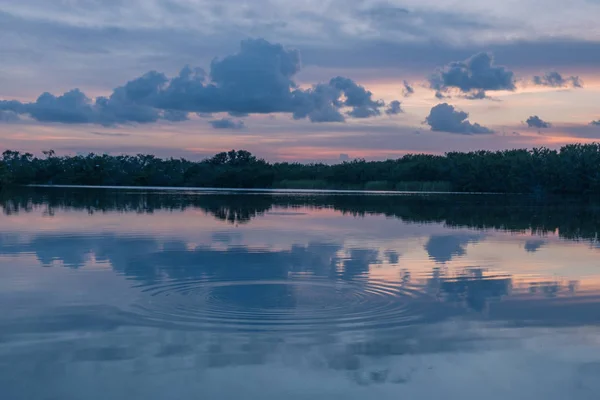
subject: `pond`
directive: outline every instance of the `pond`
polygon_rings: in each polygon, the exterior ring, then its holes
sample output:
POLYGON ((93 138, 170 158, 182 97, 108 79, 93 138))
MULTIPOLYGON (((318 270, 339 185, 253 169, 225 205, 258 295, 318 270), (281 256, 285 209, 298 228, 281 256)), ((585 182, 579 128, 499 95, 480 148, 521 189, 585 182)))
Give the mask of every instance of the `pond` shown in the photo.
POLYGON ((27 188, 0 192, 0 398, 5 399, 321 399, 600 399, 600 203, 590 199, 536 199, 520 196, 437 194, 370 194, 319 192, 250 192, 96 188, 27 188))

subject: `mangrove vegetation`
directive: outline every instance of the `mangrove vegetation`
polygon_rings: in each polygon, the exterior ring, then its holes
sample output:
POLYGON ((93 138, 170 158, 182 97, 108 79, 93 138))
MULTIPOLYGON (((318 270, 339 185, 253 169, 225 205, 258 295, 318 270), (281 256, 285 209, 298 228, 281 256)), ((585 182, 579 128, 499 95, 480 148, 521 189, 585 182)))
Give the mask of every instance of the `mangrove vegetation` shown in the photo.
POLYGON ((444 155, 410 154, 394 160, 378 161, 355 160, 332 165, 320 163, 305 164, 288 162, 270 163, 244 150, 223 152, 202 161, 192 161, 181 158, 162 159, 151 155, 120 155, 94 154, 70 156, 57 156, 54 151, 46 151, 40 156, 8 150, 3 152, 0 162, 0 186, 36 184, 53 185, 205 187, 220 188, 280 188, 439 191, 552 194, 600 194, 600 144, 567 144, 558 150, 543 148, 496 151, 450 152, 444 155))

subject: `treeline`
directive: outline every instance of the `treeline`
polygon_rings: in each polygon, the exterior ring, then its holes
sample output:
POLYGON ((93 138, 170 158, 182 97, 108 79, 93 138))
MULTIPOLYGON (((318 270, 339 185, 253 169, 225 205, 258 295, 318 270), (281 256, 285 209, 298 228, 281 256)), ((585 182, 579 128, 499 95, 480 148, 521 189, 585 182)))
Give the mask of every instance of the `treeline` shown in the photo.
POLYGON ((93 154, 73 156, 58 156, 52 151, 46 151, 42 157, 8 150, 3 153, 0 162, 0 184, 8 185, 37 184, 198 187, 233 188, 294 188, 441 191, 554 194, 600 194, 600 143, 567 145, 558 150, 544 148, 497 151, 453 152, 441 156, 424 154, 407 155, 395 160, 371 161, 357 160, 334 165, 289 163, 269 163, 244 150, 219 153, 213 157, 199 162, 173 158, 161 159, 151 155, 126 155, 114 156, 93 154))
POLYGON ((533 196, 506 195, 502 196, 431 194, 407 195, 372 195, 346 194, 342 195, 320 194, 287 195, 283 194, 257 194, 245 195, 221 193, 205 193, 198 195, 189 192, 167 191, 134 191, 99 189, 53 188, 15 188, 0 192, 0 206, 3 212, 8 215, 41 210, 51 216, 59 210, 78 210, 90 213, 119 212, 152 213, 156 211, 184 211, 188 209, 200 210, 230 224, 241 224, 249 222, 272 210, 307 208, 312 209, 332 209, 342 213, 356 216, 379 215, 416 223, 442 223, 450 227, 478 229, 493 229, 542 235, 556 233, 567 240, 585 240, 598 244, 600 229, 600 201, 588 196, 555 196, 540 198, 533 196))

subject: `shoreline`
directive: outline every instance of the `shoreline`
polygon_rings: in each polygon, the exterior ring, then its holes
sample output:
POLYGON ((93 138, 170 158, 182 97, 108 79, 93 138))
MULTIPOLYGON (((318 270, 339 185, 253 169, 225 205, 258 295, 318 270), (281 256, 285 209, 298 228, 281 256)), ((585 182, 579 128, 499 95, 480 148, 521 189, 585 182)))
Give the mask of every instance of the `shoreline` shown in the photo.
POLYGON ((213 192, 228 193, 228 192, 249 194, 256 193, 309 194, 356 194, 379 195, 412 195, 416 194, 473 195, 523 195, 519 193, 470 192, 442 191, 404 191, 376 190, 324 189, 280 188, 227 188, 205 187, 181 187, 159 186, 131 186, 95 185, 60 185, 38 184, 28 184, 21 187, 42 188, 90 189, 122 190, 173 191, 206 192, 209 193, 213 192))

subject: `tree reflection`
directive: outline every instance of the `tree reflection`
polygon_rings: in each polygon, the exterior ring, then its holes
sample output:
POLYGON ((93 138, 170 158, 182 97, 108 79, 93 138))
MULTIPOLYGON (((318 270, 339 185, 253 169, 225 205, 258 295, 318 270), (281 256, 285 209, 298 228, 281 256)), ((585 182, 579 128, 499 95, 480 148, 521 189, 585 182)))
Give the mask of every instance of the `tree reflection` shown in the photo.
POLYGON ((571 280, 567 282, 555 281, 537 281, 529 283, 529 292, 535 295, 539 294, 540 295, 551 298, 559 295, 562 293, 571 295, 575 294, 581 283, 577 280, 571 280))
MULTIPOLYGON (((15 190, 5 190, 0 193, 0 206, 5 214, 9 215, 21 212, 29 212, 42 206, 48 216, 52 216, 57 209, 82 210, 92 213, 99 212, 121 212, 152 213, 157 210, 180 211, 190 208, 202 210, 218 219, 232 224, 247 223, 276 207, 294 209, 300 207, 333 209, 342 213, 360 216, 370 214, 390 216, 408 222, 426 223, 431 222, 443 223, 449 226, 482 229, 497 229, 515 232, 531 232, 536 234, 557 233, 563 238, 574 240, 584 239, 597 243, 600 226, 600 210, 597 200, 584 198, 551 198, 540 200, 525 196, 505 195, 501 196, 481 195, 397 195, 383 196, 338 194, 334 195, 304 194, 300 195, 255 193, 251 194, 234 194, 222 192, 162 191, 56 188, 28 188, 15 190)), ((541 240, 526 243, 526 251, 536 252, 543 244, 541 240)), ((464 242, 458 242, 452 252, 460 252, 464 242)))

